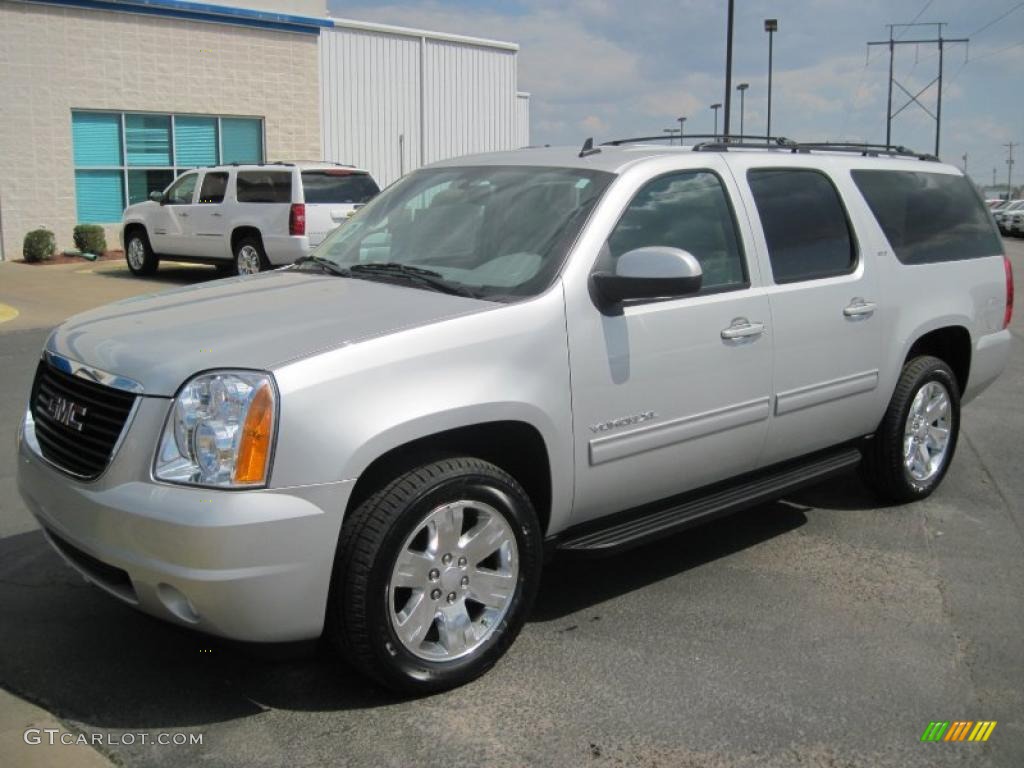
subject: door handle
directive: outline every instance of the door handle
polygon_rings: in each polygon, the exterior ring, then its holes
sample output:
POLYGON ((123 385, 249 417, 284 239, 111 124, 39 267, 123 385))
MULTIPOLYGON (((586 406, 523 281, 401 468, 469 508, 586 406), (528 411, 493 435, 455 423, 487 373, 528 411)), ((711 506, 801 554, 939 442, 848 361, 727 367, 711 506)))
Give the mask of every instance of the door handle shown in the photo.
POLYGON ((190 215, 186 212, 179 212, 178 216, 182 218, 186 218, 190 215))
POLYGON ((867 317, 873 314, 877 306, 875 302, 867 301, 859 297, 855 297, 843 310, 844 316, 853 318, 860 317, 867 317))
POLYGON ((764 323, 756 321, 752 322, 742 317, 733 320, 730 326, 721 331, 721 338, 725 340, 742 340, 759 336, 765 331, 764 323))
POLYGON ((212 212, 211 215, 213 217, 221 217, 222 215, 222 213, 218 212, 212 212))

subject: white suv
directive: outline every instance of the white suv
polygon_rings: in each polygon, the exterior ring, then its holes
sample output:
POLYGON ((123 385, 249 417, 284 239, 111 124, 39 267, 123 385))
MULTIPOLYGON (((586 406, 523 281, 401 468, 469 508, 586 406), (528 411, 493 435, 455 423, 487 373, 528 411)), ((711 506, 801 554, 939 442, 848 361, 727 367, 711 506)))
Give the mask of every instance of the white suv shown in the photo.
POLYGON ((149 200, 126 208, 123 218, 123 242, 129 269, 138 276, 154 273, 162 257, 213 264, 230 273, 249 274, 291 263, 310 252, 329 233, 379 192, 379 187, 367 171, 331 163, 313 162, 214 166, 188 171, 177 178, 164 192, 154 192, 149 200))

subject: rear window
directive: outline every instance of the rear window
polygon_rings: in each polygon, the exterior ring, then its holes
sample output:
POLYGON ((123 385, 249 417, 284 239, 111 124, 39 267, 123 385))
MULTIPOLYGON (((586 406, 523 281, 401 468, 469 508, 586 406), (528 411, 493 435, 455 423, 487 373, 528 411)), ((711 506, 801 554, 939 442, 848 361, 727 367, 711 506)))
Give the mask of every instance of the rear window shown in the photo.
POLYGON ((302 171, 305 202, 309 204, 327 203, 364 204, 373 198, 379 191, 379 187, 368 174, 351 172, 342 170, 328 170, 324 171, 302 171))
POLYGON ((240 171, 237 176, 237 201, 241 203, 290 203, 292 199, 292 173, 287 171, 240 171))
POLYGON ((1002 254, 1002 247, 991 218, 980 197, 968 179, 959 175, 920 172, 877 170, 854 170, 852 176, 887 238, 897 258, 904 264, 916 264, 976 258, 1002 254))

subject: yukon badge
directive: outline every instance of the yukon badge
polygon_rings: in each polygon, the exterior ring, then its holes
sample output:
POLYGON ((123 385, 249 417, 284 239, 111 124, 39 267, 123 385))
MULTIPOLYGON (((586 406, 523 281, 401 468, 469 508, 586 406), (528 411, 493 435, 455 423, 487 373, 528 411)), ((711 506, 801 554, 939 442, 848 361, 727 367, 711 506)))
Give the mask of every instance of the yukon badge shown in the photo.
POLYGON ((56 421, 64 426, 82 432, 84 425, 80 418, 86 415, 88 409, 74 402, 59 396, 50 398, 46 406, 47 413, 56 421))
POLYGON ((620 427, 643 423, 655 419, 657 414, 653 411, 646 411, 641 413, 624 417, 614 419, 601 423, 595 424, 590 426, 590 430, 594 433, 600 433, 609 431, 620 427))

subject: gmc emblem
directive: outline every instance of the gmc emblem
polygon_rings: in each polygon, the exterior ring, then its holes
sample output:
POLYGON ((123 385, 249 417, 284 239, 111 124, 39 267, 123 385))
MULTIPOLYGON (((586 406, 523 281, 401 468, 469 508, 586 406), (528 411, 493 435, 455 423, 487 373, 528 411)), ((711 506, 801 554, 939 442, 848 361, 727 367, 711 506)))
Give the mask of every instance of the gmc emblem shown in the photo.
POLYGON ((50 397, 46 407, 47 413, 55 420, 64 426, 82 432, 84 425, 81 419, 86 416, 88 409, 74 402, 60 396, 50 397))

